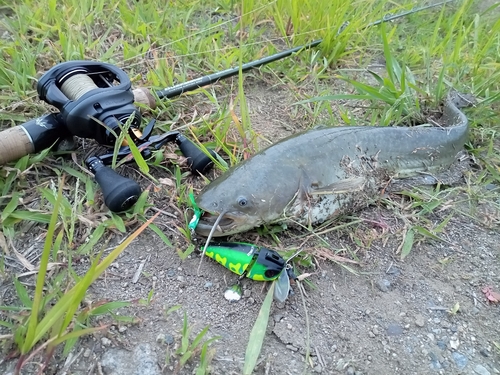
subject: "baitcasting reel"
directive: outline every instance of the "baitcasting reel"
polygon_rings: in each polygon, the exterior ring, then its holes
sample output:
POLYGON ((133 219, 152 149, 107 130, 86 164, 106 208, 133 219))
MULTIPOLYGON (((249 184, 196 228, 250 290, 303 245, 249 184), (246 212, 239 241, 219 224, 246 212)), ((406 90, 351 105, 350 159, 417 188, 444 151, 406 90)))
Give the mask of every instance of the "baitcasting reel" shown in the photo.
POLYGON ((134 94, 131 90, 131 82, 125 72, 113 65, 99 62, 81 61, 71 61, 56 65, 41 77, 36 88, 40 98, 60 111, 60 117, 70 134, 84 138, 91 138, 103 145, 113 146, 116 140, 115 136, 121 132, 121 128, 128 122, 132 130, 131 135, 135 134, 134 129, 138 129, 141 123, 141 114, 134 105, 134 94))
MULTIPOLYGON (((38 152, 54 145, 58 140, 71 138, 75 136, 93 139, 105 146, 113 146, 125 125, 131 138, 146 160, 152 155, 150 148, 158 149, 167 142, 176 142, 183 154, 187 159, 188 165, 193 173, 205 173, 213 166, 212 159, 217 157, 214 151, 209 151, 210 157, 179 132, 175 131, 158 136, 151 136, 156 120, 151 120, 142 133, 139 129, 143 118, 133 102, 145 104, 150 107, 155 108, 155 100, 148 90, 142 89, 131 90, 131 83, 126 73, 117 67, 106 63, 83 61, 71 61, 56 65, 41 77, 36 88, 40 98, 58 109, 59 113, 48 114, 18 126, 3 131, 0 140, 0 165, 34 152, 38 152)), ((108 167, 113 159, 113 153, 100 156, 93 156, 86 160, 86 165, 94 175, 103 192, 105 203, 111 211, 118 212, 129 209, 137 200, 142 190, 135 181, 121 176, 108 167)), ((133 156, 129 146, 125 144, 120 147, 116 160, 133 161, 133 156)))

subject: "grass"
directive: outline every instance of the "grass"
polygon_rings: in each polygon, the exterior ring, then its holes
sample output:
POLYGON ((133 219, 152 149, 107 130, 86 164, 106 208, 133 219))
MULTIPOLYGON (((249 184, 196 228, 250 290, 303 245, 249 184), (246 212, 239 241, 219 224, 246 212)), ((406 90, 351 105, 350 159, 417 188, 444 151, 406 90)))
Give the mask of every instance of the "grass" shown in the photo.
MULTIPOLYGON (((246 94, 256 80, 288 89, 301 104, 290 109, 310 127, 319 123, 378 124, 388 125, 404 121, 419 121, 423 110, 435 110, 450 87, 474 94, 478 99, 478 105, 467 112, 472 124, 472 134, 468 148, 483 168, 468 186, 461 188, 468 205, 487 197, 481 187, 500 183, 500 158, 497 149, 500 73, 500 21, 497 8, 477 12, 478 1, 458 1, 441 9, 429 10, 383 26, 363 29, 364 25, 380 18, 386 13, 410 9, 414 2, 404 0, 399 7, 387 0, 349 1, 222 0, 169 2, 166 10, 157 2, 85 0, 46 1, 25 0, 0 6, 0 67, 0 121, 3 129, 47 113, 48 107, 36 99, 36 82, 41 75, 58 62, 75 59, 94 59, 118 65, 128 73, 135 87, 142 86, 158 89, 224 69, 320 38, 325 39, 321 46, 238 77, 159 104, 157 109, 145 112, 145 118, 157 117, 160 121, 157 132, 180 128, 194 139, 216 149, 223 158, 218 167, 221 171, 254 153, 258 149, 259 129, 253 128, 246 94), (378 61, 386 62, 387 71, 366 73, 365 66, 378 61), (345 82, 345 91, 338 92, 339 81, 345 82)), ((166 192, 158 180, 166 176, 174 182, 173 203, 182 209, 189 208, 188 194, 198 183, 190 177, 178 157, 160 153, 147 165, 139 158, 139 168, 119 167, 119 171, 139 180, 147 189, 133 210, 123 215, 111 214, 103 205, 100 193, 92 178, 74 162, 82 165, 87 148, 69 157, 47 152, 25 157, 0 169, 0 246, 3 252, 0 275, 11 283, 18 299, 10 308, 24 313, 2 315, 4 329, 15 334, 14 346, 21 355, 21 366, 26 356, 39 354, 36 348, 54 347, 63 338, 72 343, 85 329, 73 334, 67 329, 81 324, 82 317, 73 300, 72 307, 48 306, 48 300, 79 284, 82 299, 90 277, 97 277, 97 263, 102 245, 124 235, 148 220, 150 207, 159 205, 166 192), (39 270, 35 288, 24 286, 6 262, 16 248, 21 251, 25 245, 18 238, 24 231, 47 238, 42 257, 35 265, 39 270), (64 324, 54 331, 39 329, 39 315, 65 314, 64 324), (88 279, 79 277, 73 261, 76 256, 89 259, 88 279), (49 263, 65 265, 45 274, 45 266, 49 263)), ((407 196, 414 219, 409 223, 402 241, 401 256, 406 257, 415 242, 438 236, 446 223, 432 224, 426 219, 447 202, 447 193, 413 192, 407 196)), ((182 217, 176 225, 184 238, 175 244, 154 223, 149 226, 167 245, 178 248, 180 257, 187 257, 194 247, 185 250, 190 240, 187 218, 182 217)), ((278 243, 286 231, 279 228, 261 232, 278 243)), ((254 350, 247 369, 256 363, 260 350, 254 350)), ((339 223, 329 223, 320 229, 331 232, 339 223)), ((3 339, 4 350, 11 349, 12 339, 3 339)))

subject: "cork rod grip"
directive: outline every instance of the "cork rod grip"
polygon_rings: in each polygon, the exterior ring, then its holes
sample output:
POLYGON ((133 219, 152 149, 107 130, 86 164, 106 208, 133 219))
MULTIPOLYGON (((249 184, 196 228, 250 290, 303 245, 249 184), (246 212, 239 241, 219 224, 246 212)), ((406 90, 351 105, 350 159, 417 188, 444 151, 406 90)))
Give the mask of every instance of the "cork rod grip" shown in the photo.
POLYGON ((136 103, 140 103, 145 105, 152 109, 156 109, 156 101, 154 97, 148 89, 144 88, 138 88, 133 90, 134 98, 134 99, 136 103))
POLYGON ((25 130, 20 126, 16 126, 0 132, 0 165, 3 165, 9 162, 17 160, 24 156, 34 152, 34 146, 25 130))

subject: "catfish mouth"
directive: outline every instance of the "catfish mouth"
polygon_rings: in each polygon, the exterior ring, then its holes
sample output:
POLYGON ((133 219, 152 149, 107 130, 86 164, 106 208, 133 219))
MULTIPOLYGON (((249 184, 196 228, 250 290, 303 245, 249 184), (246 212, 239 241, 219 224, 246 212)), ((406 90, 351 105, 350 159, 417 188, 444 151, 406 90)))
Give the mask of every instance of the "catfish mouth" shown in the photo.
MULTIPOLYGON (((245 215, 240 213, 232 212, 227 212, 223 214, 223 215, 214 231, 213 235, 214 237, 221 236, 226 236, 235 233, 235 229, 240 225, 245 222, 245 215)), ((220 215, 219 213, 212 213, 204 211, 196 227, 195 232, 200 235, 207 237, 212 229, 215 223, 220 215)))

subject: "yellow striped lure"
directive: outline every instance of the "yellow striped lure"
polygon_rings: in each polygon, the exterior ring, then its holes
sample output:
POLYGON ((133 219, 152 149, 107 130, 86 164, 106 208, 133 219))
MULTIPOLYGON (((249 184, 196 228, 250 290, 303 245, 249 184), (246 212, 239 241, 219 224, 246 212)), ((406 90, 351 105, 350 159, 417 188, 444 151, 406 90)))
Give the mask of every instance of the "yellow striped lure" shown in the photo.
POLYGON ((290 291, 290 278, 295 279, 292 268, 276 251, 263 247, 259 247, 253 244, 241 242, 210 242, 206 249, 205 255, 211 258, 231 271, 241 276, 241 278, 246 277, 258 281, 276 281, 274 297, 280 302, 284 302, 288 296, 290 291))
MULTIPOLYGON (((231 271, 241 276, 241 278, 246 277, 258 281, 272 281, 276 280, 274 297, 280 302, 284 302, 288 296, 290 291, 290 278, 296 279, 291 266, 275 251, 264 247, 260 247, 253 244, 242 242, 210 242, 206 248, 205 255, 214 260, 231 271)), ((189 224, 189 228, 193 233, 203 212, 196 205, 193 193, 189 193, 189 197, 194 213, 193 217, 189 224)), ((233 287, 229 289, 237 294, 237 288, 233 287)), ((240 298, 233 298, 236 300, 240 298)))

